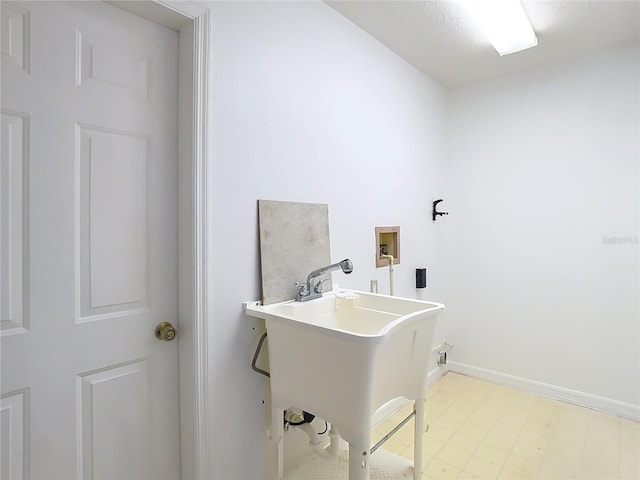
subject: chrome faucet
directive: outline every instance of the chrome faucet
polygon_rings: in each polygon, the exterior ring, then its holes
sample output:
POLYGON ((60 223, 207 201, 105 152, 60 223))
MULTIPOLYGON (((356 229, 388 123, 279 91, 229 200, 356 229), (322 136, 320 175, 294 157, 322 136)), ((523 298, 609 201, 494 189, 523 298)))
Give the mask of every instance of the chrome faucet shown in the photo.
POLYGON ((353 265, 350 259, 345 259, 340 262, 314 270, 309 274, 305 283, 297 283, 299 290, 296 300, 300 302, 311 300, 322 296, 322 284, 326 281, 331 277, 321 278, 326 274, 338 269, 342 269, 345 274, 350 274, 353 270, 353 265))

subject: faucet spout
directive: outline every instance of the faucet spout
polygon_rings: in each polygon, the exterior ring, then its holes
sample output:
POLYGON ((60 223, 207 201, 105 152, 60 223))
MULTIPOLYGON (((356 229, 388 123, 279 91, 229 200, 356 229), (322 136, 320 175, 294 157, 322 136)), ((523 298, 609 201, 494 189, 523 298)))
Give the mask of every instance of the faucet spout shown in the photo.
POLYGON ((306 283, 301 285, 296 301, 306 301, 323 296, 322 295, 322 287, 323 281, 322 276, 335 270, 341 269, 346 274, 352 273, 353 269, 353 262, 349 259, 344 259, 344 260, 315 270, 310 273, 307 278, 306 283))
POLYGON ((308 275, 307 282, 308 282, 313 278, 317 277, 329 272, 336 270, 340 268, 346 274, 350 274, 353 270, 353 265, 350 259, 345 259, 340 262, 338 262, 328 266, 322 267, 313 271, 308 275))

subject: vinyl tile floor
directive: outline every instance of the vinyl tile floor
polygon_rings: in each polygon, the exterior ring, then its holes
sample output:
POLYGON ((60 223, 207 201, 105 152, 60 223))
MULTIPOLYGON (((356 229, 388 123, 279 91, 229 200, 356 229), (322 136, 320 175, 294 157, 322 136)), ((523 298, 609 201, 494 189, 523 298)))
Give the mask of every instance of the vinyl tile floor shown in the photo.
MULTIPOLYGON (((534 479, 555 480, 563 479, 640 480, 640 423, 605 413, 449 372, 427 390, 426 422, 429 426, 424 438, 423 459, 423 479, 534 479)), ((409 422, 384 444, 383 449, 408 459, 413 459, 413 422, 409 422)), ((411 403, 391 415, 374 430, 372 439, 374 444, 411 412, 412 407, 411 403)))

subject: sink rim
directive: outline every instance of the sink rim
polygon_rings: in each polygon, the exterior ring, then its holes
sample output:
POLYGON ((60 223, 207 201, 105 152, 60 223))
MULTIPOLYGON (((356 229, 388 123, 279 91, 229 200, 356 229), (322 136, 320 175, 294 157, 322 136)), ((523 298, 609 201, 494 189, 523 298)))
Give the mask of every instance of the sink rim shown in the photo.
POLYGON ((351 341, 371 341, 380 342, 399 325, 425 314, 433 315, 435 320, 435 315, 445 309, 445 305, 437 302, 366 292, 341 287, 328 292, 323 293, 322 297, 306 302, 298 302, 290 300, 262 306, 260 302, 250 302, 247 306, 246 311, 247 315, 264 319, 267 324, 267 333, 269 320, 286 324, 296 328, 319 330, 328 335, 343 337, 351 341), (278 311, 282 306, 291 305, 299 305, 302 310, 317 307, 319 302, 325 302, 332 298, 335 303, 340 293, 361 295, 376 298, 382 298, 404 302, 411 302, 426 307, 406 314, 399 314, 389 311, 384 312, 399 316, 386 324, 375 333, 362 333, 303 319, 292 315, 288 315, 278 311))

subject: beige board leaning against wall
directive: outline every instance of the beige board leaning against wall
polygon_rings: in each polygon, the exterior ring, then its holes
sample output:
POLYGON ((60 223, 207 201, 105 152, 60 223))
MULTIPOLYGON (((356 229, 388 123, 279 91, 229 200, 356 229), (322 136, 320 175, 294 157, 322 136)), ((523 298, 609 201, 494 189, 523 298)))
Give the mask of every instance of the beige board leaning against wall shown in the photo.
MULTIPOLYGON (((310 271, 331 264, 328 213, 328 205, 324 204, 258 200, 261 266, 262 300, 264 305, 294 299, 299 291, 296 282, 305 282, 310 271)), ((331 281, 323 286, 326 291, 332 290, 331 281)))

